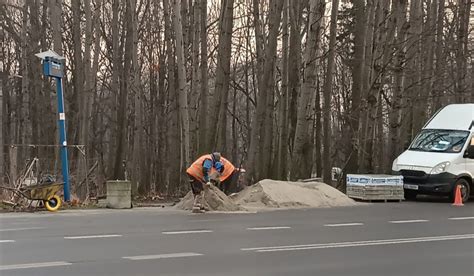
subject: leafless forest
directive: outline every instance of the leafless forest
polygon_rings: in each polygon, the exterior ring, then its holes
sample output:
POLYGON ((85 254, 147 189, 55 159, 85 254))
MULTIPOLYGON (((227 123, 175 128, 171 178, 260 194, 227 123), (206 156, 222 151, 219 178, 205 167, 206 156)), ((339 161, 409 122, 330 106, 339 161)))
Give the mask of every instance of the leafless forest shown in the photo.
POLYGON ((65 92, 68 140, 73 190, 82 197, 87 193, 100 193, 105 179, 131 179, 136 193, 174 195, 188 191, 185 167, 201 154, 218 150, 236 165, 246 169, 244 180, 249 184, 261 179, 299 179, 320 176, 329 184, 332 167, 340 167, 347 173, 390 173, 392 160, 405 148, 427 119, 442 106, 451 103, 474 102, 474 6, 471 0, 146 0, 0 0, 0 183, 7 185, 20 176, 29 160, 38 156, 43 173, 59 174, 57 146, 57 130, 56 95, 54 82, 42 76, 41 61, 33 54, 51 49, 66 58, 65 92))

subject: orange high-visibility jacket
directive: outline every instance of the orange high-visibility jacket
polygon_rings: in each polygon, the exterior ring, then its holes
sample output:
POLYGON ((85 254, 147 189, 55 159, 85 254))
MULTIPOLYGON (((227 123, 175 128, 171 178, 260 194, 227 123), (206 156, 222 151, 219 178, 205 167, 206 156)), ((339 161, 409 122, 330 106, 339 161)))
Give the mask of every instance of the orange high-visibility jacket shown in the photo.
MULTIPOLYGON (((212 160, 211 154, 207 154, 200 157, 188 168, 186 172, 198 180, 202 183, 205 183, 203 169, 203 164, 206 159, 212 160)), ((234 165, 229 161, 221 156, 220 162, 224 165, 224 169, 220 177, 220 181, 222 182, 224 181, 231 176, 235 169, 234 165)), ((208 174, 210 175, 217 172, 215 168, 213 167, 212 167, 208 174)))

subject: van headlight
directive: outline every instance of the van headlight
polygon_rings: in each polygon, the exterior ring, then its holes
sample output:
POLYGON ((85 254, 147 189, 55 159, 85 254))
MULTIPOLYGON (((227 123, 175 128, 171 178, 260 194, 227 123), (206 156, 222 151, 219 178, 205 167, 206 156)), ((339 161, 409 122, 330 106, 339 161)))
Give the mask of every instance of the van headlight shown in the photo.
POLYGON ((447 162, 443 162, 437 165, 432 169, 430 174, 439 174, 445 172, 447 170, 451 163, 448 160, 447 162))
POLYGON ((398 158, 397 158, 393 161, 392 166, 392 171, 398 171, 398 158))

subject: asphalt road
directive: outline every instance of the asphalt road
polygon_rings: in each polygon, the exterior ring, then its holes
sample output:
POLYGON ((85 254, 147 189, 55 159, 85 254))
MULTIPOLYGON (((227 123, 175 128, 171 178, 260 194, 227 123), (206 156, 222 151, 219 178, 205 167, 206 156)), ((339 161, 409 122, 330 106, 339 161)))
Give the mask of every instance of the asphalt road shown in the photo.
POLYGON ((294 210, 244 214, 194 214, 166 209, 145 208, 129 210, 102 210, 64 211, 54 214, 47 213, 21 214, 0 214, 0 275, 128 275, 352 275, 463 275, 474 276, 474 203, 467 204, 463 207, 453 207, 449 203, 433 202, 403 202, 399 203, 378 203, 365 206, 345 208, 294 210))

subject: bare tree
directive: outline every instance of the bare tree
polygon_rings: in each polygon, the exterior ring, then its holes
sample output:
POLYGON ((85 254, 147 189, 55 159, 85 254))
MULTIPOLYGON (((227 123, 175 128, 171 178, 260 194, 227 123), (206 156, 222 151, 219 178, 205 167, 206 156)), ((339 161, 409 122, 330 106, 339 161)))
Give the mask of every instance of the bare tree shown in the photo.
POLYGON ((124 179, 125 176, 122 165, 124 154, 124 138, 126 129, 122 127, 125 120, 123 109, 125 105, 123 101, 127 99, 125 92, 121 89, 120 80, 120 73, 122 66, 122 61, 121 54, 122 50, 119 43, 120 42, 119 31, 119 16, 120 0, 113 0, 112 5, 112 52, 113 50, 112 76, 111 91, 119 96, 117 98, 113 97, 112 100, 112 104, 114 116, 113 121, 118 122, 118 124, 113 126, 109 134, 113 141, 110 146, 109 155, 111 160, 109 164, 110 171, 109 176, 113 179, 124 179))
POLYGON ((298 103, 299 108, 297 114, 297 122, 294 141, 294 146, 292 156, 291 179, 310 178, 312 170, 312 164, 311 159, 313 146, 308 131, 308 127, 313 125, 311 122, 313 111, 314 97, 317 91, 316 86, 316 73, 317 55, 319 46, 320 36, 322 32, 321 27, 322 18, 324 14, 324 2, 316 0, 310 0, 310 6, 308 28, 308 35, 304 53, 303 62, 304 74, 301 92, 298 103))
POLYGON ((277 42, 279 25, 280 25, 281 15, 283 5, 283 1, 270 1, 270 6, 268 42, 265 48, 265 60, 263 68, 263 75, 260 82, 256 114, 255 115, 252 124, 251 131, 252 131, 248 156, 248 165, 249 171, 247 174, 247 182, 249 183, 260 178, 259 173, 259 167, 256 162, 262 154, 260 144, 263 138, 267 125, 264 124, 266 116, 266 111, 268 96, 268 85, 271 79, 273 72, 277 42))
POLYGON ((3 92, 5 85, 7 81, 7 76, 6 72, 2 71, 0 76, 0 122, 2 123, 0 126, 0 185, 3 185, 5 180, 5 150, 4 152, 5 146, 4 135, 3 135, 5 127, 4 122, 4 99, 3 92))
POLYGON ((275 175, 277 179, 286 179, 288 151, 288 125, 288 107, 289 103, 288 76, 288 58, 289 34, 288 30, 289 20, 289 0, 285 0, 284 3, 282 25, 282 75, 281 94, 279 103, 279 135, 277 143, 277 155, 275 159, 275 175))
MULTIPOLYGON (((71 155, 73 177, 84 178, 78 172, 87 164, 99 163, 91 179, 100 185, 106 178, 119 179, 130 177, 138 194, 157 192, 175 196, 185 192, 183 171, 192 156, 218 149, 248 170, 246 182, 250 184, 263 178, 294 179, 323 174, 325 183, 331 183, 331 166, 346 168, 345 172, 389 172, 392 161, 416 134, 428 117, 446 104, 472 101, 473 79, 471 1, 359 0, 350 1, 296 0, 231 0, 211 1, 205 0, 169 1, 134 0, 30 1, 2 0, 0 4, 1 129, 0 144, 52 144, 57 142, 53 83, 40 75, 41 65, 32 54, 50 48, 66 57, 65 100, 68 117, 68 143, 87 145, 87 160, 78 159, 77 152, 71 155), (330 11, 331 21, 324 18, 330 11)), ((10 154, 0 152, 0 178, 5 179, 5 168, 10 168, 11 177, 32 154, 58 162, 53 153, 42 154, 39 150, 25 150, 12 146, 10 154)))
POLYGON ((444 45, 443 35, 445 12, 445 0, 438 0, 437 3, 438 6, 436 24, 436 36, 435 63, 435 67, 434 80, 432 88, 434 101, 434 109, 436 110, 440 108, 441 106, 442 91, 443 91, 442 87, 444 78, 443 70, 445 67, 445 59, 443 51, 444 45))
POLYGON ((202 0, 200 6, 200 33, 201 37, 200 41, 201 45, 201 61, 200 65, 201 83, 201 89, 200 94, 201 98, 199 118, 199 145, 198 147, 201 154, 205 152, 209 151, 209 143, 207 139, 208 125, 208 61, 208 57, 207 28, 207 0, 202 0))
POLYGON ((176 49, 178 76, 179 112, 181 120, 181 132, 183 143, 184 141, 182 152, 183 152, 185 165, 186 166, 190 165, 191 160, 189 154, 190 144, 189 137, 190 133, 189 128, 188 97, 188 88, 186 82, 186 72, 184 56, 183 33, 182 21, 181 16, 181 0, 174 0, 174 8, 173 23, 175 32, 176 40, 176 49))
POLYGON ((389 121, 389 158, 392 160, 396 158, 400 150, 400 136, 401 116, 402 106, 403 88, 404 70, 403 65, 405 57, 406 31, 406 20, 407 0, 394 0, 392 3, 394 7, 394 17, 393 19, 396 33, 395 46, 395 53, 393 75, 394 75, 393 88, 393 96, 391 102, 391 109, 389 121))
POLYGON ((217 115, 209 116, 210 123, 209 134, 209 140, 216 149, 220 150, 223 154, 227 154, 227 147, 226 143, 227 139, 227 114, 228 102, 229 86, 232 36, 234 0, 221 0, 221 6, 222 10, 221 17, 219 21, 219 41, 216 74, 216 82, 214 92, 212 108, 218 108, 218 110, 212 112, 217 115))
POLYGON ((323 145, 324 149, 323 154, 323 179, 325 183, 330 184, 331 182, 331 173, 332 165, 330 153, 331 145, 331 99, 333 88, 333 82, 334 76, 333 76, 335 60, 335 47, 337 31, 337 18, 338 14, 339 0, 332 0, 331 17, 330 25, 329 46, 328 44, 329 52, 327 58, 327 66, 324 85, 324 93, 323 100, 324 98, 323 111, 323 145))
POLYGON ((361 145, 361 141, 359 140, 360 114, 361 99, 364 82, 365 60, 367 22, 367 18, 364 0, 353 0, 354 22, 354 54, 351 66, 352 84, 352 95, 348 123, 349 121, 348 129, 346 129, 349 136, 348 151, 348 158, 347 167, 345 171, 351 173, 357 173, 359 169, 358 159, 359 157, 359 148, 361 145))
POLYGON ((289 62, 288 88, 290 100, 289 105, 289 120, 290 124, 289 135, 290 139, 289 143, 291 151, 293 148, 293 140, 295 135, 297 119, 298 101, 298 97, 300 86, 300 72, 302 56, 301 55, 302 51, 301 47, 302 41, 301 28, 303 20, 302 17, 304 5, 305 1, 295 0, 290 0, 290 9, 289 11, 290 27, 289 62))
POLYGON ((62 23, 62 0, 51 0, 50 2, 49 0, 50 10, 50 18, 52 31, 54 50, 60 55, 62 55, 62 39, 61 35, 62 23))

